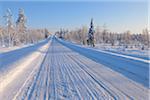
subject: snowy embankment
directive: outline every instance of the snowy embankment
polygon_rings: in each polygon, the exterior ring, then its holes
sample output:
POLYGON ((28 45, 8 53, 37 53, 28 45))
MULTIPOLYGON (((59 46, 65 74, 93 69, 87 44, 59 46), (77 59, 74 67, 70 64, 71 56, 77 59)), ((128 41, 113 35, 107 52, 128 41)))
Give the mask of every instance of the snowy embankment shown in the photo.
POLYGON ((25 82, 25 81, 29 79, 26 77, 29 77, 33 75, 31 74, 35 74, 43 60, 45 56, 49 46, 50 42, 50 37, 49 39, 42 41, 41 42, 34 45, 33 45, 19 49, 8 52, 2 53, 0 55, 0 90, 0 99, 6 98, 4 99, 8 100, 13 98, 11 97, 14 96, 21 88, 25 82))
POLYGON ((96 50, 91 48, 87 48, 77 45, 73 44, 75 43, 70 43, 62 40, 58 40, 60 43, 69 48, 79 53, 80 54, 85 56, 91 59, 108 67, 115 71, 116 71, 122 74, 128 78, 143 85, 144 86, 149 88, 149 67, 150 61, 145 59, 135 57, 121 54, 109 52, 100 50, 96 50))

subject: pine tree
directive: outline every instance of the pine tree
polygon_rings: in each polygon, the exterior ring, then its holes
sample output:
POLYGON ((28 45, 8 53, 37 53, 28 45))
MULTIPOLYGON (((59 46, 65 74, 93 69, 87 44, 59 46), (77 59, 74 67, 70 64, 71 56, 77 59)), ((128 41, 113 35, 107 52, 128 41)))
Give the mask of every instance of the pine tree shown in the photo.
POLYGON ((87 41, 88 45, 92 45, 94 47, 95 46, 94 43, 94 32, 95 34, 94 30, 93 19, 91 19, 90 28, 89 29, 88 36, 88 40, 87 41))

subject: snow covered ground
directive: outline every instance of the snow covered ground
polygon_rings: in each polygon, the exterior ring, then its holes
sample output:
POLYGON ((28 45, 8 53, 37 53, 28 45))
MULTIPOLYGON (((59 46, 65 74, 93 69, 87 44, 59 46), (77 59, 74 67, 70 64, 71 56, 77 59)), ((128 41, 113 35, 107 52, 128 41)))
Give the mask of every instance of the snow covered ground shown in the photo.
POLYGON ((150 47, 149 49, 141 50, 141 48, 139 47, 126 48, 123 46, 114 46, 102 44, 96 44, 96 47, 94 48, 107 51, 116 53, 132 56, 136 57, 140 58, 138 57, 148 60, 149 59, 150 61, 150 56, 149 58, 150 54, 150 47))
POLYGON ((2 53, 0 61, 3 60, 0 68, 0 100, 92 100, 149 100, 148 96, 149 94, 149 60, 134 57, 121 54, 115 55, 116 53, 109 52, 97 50, 80 46, 61 40, 57 39, 54 37, 43 42, 33 46, 29 47, 30 48, 19 49, 15 51, 2 53), (6 74, 1 74, 7 69, 9 69, 6 74), (12 55, 12 60, 11 57, 9 59, 9 55, 12 55), (8 65, 7 62, 11 62, 8 65), (5 58, 3 61, 4 56, 5 58), (18 60, 13 60, 14 59, 18 60))

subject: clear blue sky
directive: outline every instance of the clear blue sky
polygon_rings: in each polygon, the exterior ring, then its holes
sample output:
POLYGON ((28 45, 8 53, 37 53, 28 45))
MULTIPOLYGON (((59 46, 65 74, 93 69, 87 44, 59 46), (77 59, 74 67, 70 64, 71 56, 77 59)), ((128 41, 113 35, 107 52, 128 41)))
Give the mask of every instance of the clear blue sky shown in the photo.
POLYGON ((3 19, 2 17, 7 8, 10 8, 13 14, 14 21, 16 21, 18 14, 18 10, 19 8, 23 8, 26 16, 27 18, 27 24, 29 27, 38 28, 48 28, 51 32, 51 30, 54 31, 59 29, 60 28, 78 28, 84 25, 89 26, 90 20, 92 18, 94 19, 94 23, 96 27, 97 25, 102 26, 105 22, 107 27, 110 31, 119 32, 123 32, 127 30, 129 30, 134 33, 138 33, 142 31, 142 29, 146 28, 148 23, 148 4, 145 0, 142 2, 143 1, 135 2, 137 1, 131 2, 127 1, 122 2, 116 1, 110 1, 104 2, 106 1, 88 2, 75 2, 59 1, 55 2, 41 1, 33 1, 19 2, 15 1, 11 2, 9 1, 5 2, 0 1, 0 24, 4 24, 5 23, 1 20, 3 19))

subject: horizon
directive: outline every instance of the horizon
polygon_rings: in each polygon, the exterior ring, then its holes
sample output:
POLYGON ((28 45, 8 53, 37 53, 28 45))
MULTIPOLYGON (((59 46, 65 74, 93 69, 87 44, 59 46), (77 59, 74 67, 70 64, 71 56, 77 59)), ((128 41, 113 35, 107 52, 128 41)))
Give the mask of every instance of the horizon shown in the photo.
POLYGON ((84 2, 86 1, 80 2, 60 2, 39 1, 35 2, 29 1, 24 2, 14 1, 2 1, 0 5, 1 10, 0 11, 0 25, 4 25, 4 18, 2 17, 5 13, 7 8, 10 8, 13 15, 13 20, 15 23, 18 17, 18 12, 19 8, 23 8, 24 10, 25 15, 27 18, 27 27, 30 28, 46 28, 50 31, 55 32, 53 31, 57 31, 61 28, 68 29, 73 29, 85 26, 89 27, 91 18, 93 18, 94 22, 94 27, 100 26, 102 28, 105 23, 107 28, 107 29, 112 32, 117 32, 121 33, 130 30, 132 34, 133 33, 141 33, 143 29, 148 28, 148 3, 147 1, 139 2, 138 1, 132 2, 126 1, 128 2, 110 1, 108 3, 108 0, 106 2, 102 1, 96 2, 84 2))

